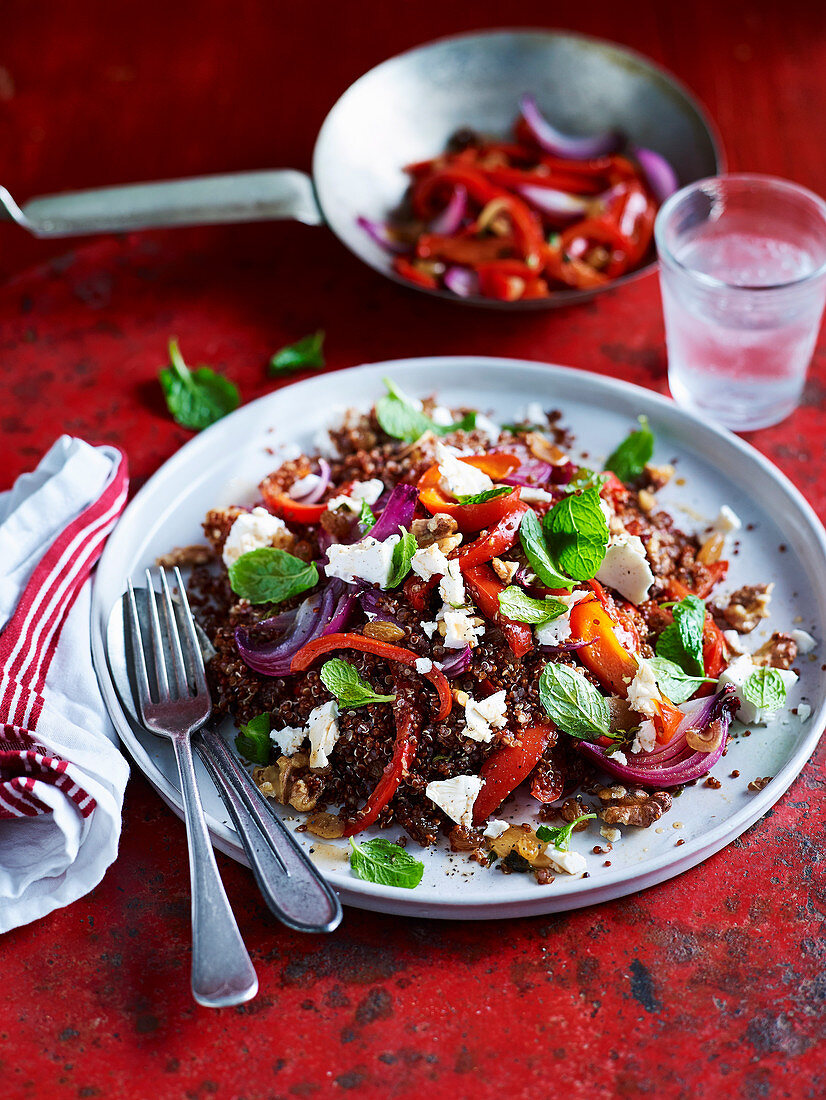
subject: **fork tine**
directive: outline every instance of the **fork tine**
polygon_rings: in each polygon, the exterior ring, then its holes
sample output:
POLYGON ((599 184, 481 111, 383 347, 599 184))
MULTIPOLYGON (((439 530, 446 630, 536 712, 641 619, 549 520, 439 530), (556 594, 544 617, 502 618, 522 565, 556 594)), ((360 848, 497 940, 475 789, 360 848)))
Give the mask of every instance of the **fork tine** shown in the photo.
POLYGON ((135 666, 135 676, 138 692, 141 717, 145 720, 145 708, 151 704, 151 696, 148 675, 144 653, 143 642, 134 589, 130 578, 128 582, 128 599, 127 606, 130 634, 135 666))
POLYGON ((169 646, 171 653, 171 661, 178 692, 178 696, 182 698, 191 694, 181 645, 180 634, 165 569, 162 566, 159 570, 161 581, 165 614, 169 636, 169 646))
POLYGON ((145 573, 147 585, 146 592, 154 663, 158 689, 158 701, 162 702, 169 699, 170 695, 160 623, 158 613, 156 595, 150 570, 146 569, 145 573))
POLYGON ((208 687, 206 679, 202 654, 195 627, 194 618, 189 603, 183 580, 179 568, 174 566, 174 575, 180 596, 188 650, 191 658, 189 670, 194 674, 194 681, 197 693, 202 694, 208 693, 208 687))

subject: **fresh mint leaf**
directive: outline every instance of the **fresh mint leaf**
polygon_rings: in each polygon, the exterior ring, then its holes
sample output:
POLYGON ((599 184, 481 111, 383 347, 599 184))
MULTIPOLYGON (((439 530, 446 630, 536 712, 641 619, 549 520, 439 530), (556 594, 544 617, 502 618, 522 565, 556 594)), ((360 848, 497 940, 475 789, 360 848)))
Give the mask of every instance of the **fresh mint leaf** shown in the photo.
POLYGON ((607 701, 596 688, 582 675, 566 665, 548 663, 541 674, 539 686, 540 701, 545 711, 560 730, 577 739, 593 740, 598 736, 610 736, 610 715, 607 701))
POLYGON ((604 558, 609 538, 608 524, 600 506, 599 492, 594 486, 579 493, 570 494, 557 503, 546 515, 543 525, 552 559, 558 568, 576 580, 589 580, 595 576, 604 558))
POLYGON ((694 676, 687 673, 676 663, 661 656, 657 656, 648 659, 648 664, 652 670, 659 688, 672 703, 679 705, 687 701, 703 683, 715 682, 711 678, 703 676, 694 676))
POLYGON ((783 678, 776 668, 759 668, 752 672, 744 682, 741 690, 744 698, 763 711, 773 712, 783 706, 786 700, 787 690, 783 678))
POLYGON ((436 425, 405 393, 390 380, 385 377, 384 382, 389 392, 376 403, 375 412, 379 424, 386 433, 392 437, 407 442, 416 442, 426 431, 442 436, 458 430, 471 431, 475 426, 476 412, 469 413, 453 424, 445 426, 436 425))
POLYGON ((597 818, 595 814, 591 813, 580 816, 573 821, 561 827, 540 826, 536 831, 537 838, 541 841, 549 843, 558 850, 565 851, 569 850, 571 835, 577 825, 584 821, 597 818))
POLYGON ((425 867, 422 862, 416 859, 400 846, 383 838, 376 838, 358 845, 350 838, 351 849, 350 856, 350 866, 355 876, 370 882, 407 889, 412 889, 420 884, 425 867))
POLYGON ((520 541, 529 563, 540 581, 548 587, 555 589, 572 589, 575 583, 559 572, 550 556, 540 522, 535 512, 530 508, 524 515, 520 527, 520 541))
POLYGON ((520 588, 516 586, 509 586, 500 593, 498 597, 500 609, 503 615, 510 619, 534 625, 544 624, 566 613, 567 609, 565 604, 551 597, 544 599, 536 599, 529 596, 520 588))
POLYGON ((359 521, 362 526, 368 531, 372 529, 376 522, 376 518, 369 504, 363 499, 361 503, 361 507, 359 521))
POLYGON ((269 374, 275 376, 287 374, 304 368, 322 368, 326 365, 323 350, 325 335, 324 329, 318 331, 278 350, 272 357, 269 364, 269 374))
POLYGON ((624 483, 634 482, 642 474, 646 465, 652 458, 654 446, 654 437, 649 427, 647 418, 642 415, 638 419, 641 428, 631 432, 625 440, 614 450, 605 463, 605 469, 613 472, 624 483))
POLYGON ((314 563, 308 563, 283 550, 271 547, 259 548, 242 555, 228 569, 232 591, 254 604, 277 603, 315 586, 318 581, 318 571, 314 563))
POLYGON ((159 379, 169 411, 178 424, 193 431, 201 431, 237 408, 240 403, 239 390, 233 382, 204 365, 191 372, 186 365, 175 339, 170 339, 168 347, 170 364, 159 371, 159 379))
POLYGON ((400 527, 401 539, 393 548, 390 573, 386 587, 388 589, 396 588, 410 571, 412 559, 417 549, 417 543, 414 535, 400 527))
POLYGON ((656 654, 673 662, 689 675, 702 677, 704 673, 703 650, 703 631, 705 620, 705 606, 702 600, 695 595, 691 594, 672 606, 674 622, 665 628, 656 643, 656 654))
POLYGON ((264 766, 268 764, 270 756, 270 713, 263 713, 253 718, 246 724, 242 724, 235 740, 235 746, 240 755, 251 762, 264 766))
POLYGON ((469 505, 483 503, 510 494, 514 492, 514 487, 510 486, 501 485, 474 495, 462 496, 456 497, 457 502, 461 505, 469 505))
POLYGON ((340 658, 334 658, 327 661, 320 669, 320 678, 329 691, 335 696, 340 708, 354 708, 377 703, 394 702, 395 695, 378 695, 359 675, 357 671, 352 665, 340 658))

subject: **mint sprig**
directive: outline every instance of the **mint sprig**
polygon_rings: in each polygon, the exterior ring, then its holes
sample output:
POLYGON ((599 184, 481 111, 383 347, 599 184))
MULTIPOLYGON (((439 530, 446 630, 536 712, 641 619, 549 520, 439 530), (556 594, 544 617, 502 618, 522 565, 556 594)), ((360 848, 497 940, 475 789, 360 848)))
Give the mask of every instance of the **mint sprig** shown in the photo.
POLYGON ((768 667, 757 669, 750 674, 744 682, 741 690, 744 698, 760 709, 771 713, 783 706, 786 701, 787 693, 786 684, 777 669, 768 667))
POLYGON ((235 746, 241 756, 253 763, 264 766, 268 764, 270 756, 270 713, 262 713, 253 718, 247 723, 241 725, 235 740, 235 746))
POLYGON ((335 696, 340 709, 355 708, 376 703, 394 702, 396 695, 381 695, 374 692, 370 685, 360 677, 359 673, 352 665, 340 658, 329 659, 321 668, 319 675, 325 686, 335 696))
POLYGON ((609 707, 607 701, 593 684, 582 675, 566 665, 550 663, 545 666, 540 678, 539 687, 540 701, 544 710, 561 731, 577 739, 592 741, 599 736, 611 736, 609 707))
POLYGON ((384 885, 408 889, 414 889, 421 881, 424 870, 424 864, 412 856, 402 847, 383 838, 375 838, 357 846, 351 837, 350 865, 353 874, 360 879, 384 885))
POLYGON ((242 555, 228 569, 230 582, 233 592, 255 604, 278 603, 315 586, 318 581, 318 571, 315 564, 306 562, 283 550, 271 547, 262 547, 242 555))
POLYGON ((322 368, 326 365, 323 350, 325 335, 324 330, 319 330, 293 343, 281 348, 271 357, 268 370, 270 375, 277 376, 308 368, 322 368))
POLYGON ((653 454, 654 444, 654 436, 649 427, 647 418, 642 414, 638 419, 641 428, 631 432, 625 440, 614 450, 605 463, 605 469, 611 471, 624 483, 630 483, 640 477, 653 454))
POLYGON ((557 503, 547 514, 543 522, 543 527, 551 556, 558 569, 579 581, 589 580, 596 575, 605 556, 609 538, 608 525, 600 504, 599 492, 594 486, 579 493, 570 494, 557 503))
POLYGON ((584 821, 597 818, 594 813, 582 815, 566 825, 558 827, 539 826, 536 831, 537 838, 541 841, 549 843, 559 851, 569 851, 571 836, 576 826, 584 821))
POLYGON ((703 632, 706 612, 704 603, 697 595, 690 594, 673 606, 672 611, 674 622, 665 628, 658 639, 655 647, 657 656, 673 662, 689 675, 702 677, 704 673, 703 646, 703 632))
POLYGON ((436 425, 433 420, 417 407, 406 394, 389 379, 385 378, 384 382, 389 392, 377 402, 375 407, 376 417, 381 427, 389 436, 407 442, 414 442, 428 431, 440 436, 446 435, 458 430, 470 431, 475 427, 476 413, 472 412, 453 424, 445 426, 436 425))
POLYGON ((501 612, 506 617, 513 620, 534 625, 544 624, 557 618, 566 613, 567 607, 564 603, 551 597, 544 599, 535 599, 526 594, 523 589, 516 586, 509 586, 499 593, 498 599, 501 612))
POLYGON ((158 376, 169 411, 177 423, 190 430, 201 431, 237 408, 241 402, 237 386, 231 381, 208 367, 203 366, 191 371, 181 355, 177 341, 173 337, 168 344, 169 366, 161 368, 158 376))

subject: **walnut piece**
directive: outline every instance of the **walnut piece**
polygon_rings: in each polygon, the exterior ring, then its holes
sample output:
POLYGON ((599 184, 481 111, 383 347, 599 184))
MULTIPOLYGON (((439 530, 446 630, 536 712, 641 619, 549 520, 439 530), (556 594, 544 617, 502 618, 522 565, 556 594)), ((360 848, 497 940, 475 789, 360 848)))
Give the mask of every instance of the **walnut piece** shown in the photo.
MULTIPOLYGON (((565 800, 559 810, 559 814, 565 822, 569 824, 586 815, 593 812, 593 806, 582 802, 577 798, 572 797, 565 800)), ((588 828, 589 822, 582 821, 574 827, 574 832, 582 831, 588 828)))
POLYGON ((747 585, 740 588, 731 595, 728 606, 721 613, 730 626, 742 634, 751 633, 761 620, 769 617, 768 605, 774 585, 771 583, 766 585, 747 585))
POLYGON ((666 485, 674 475, 676 469, 670 464, 659 466, 648 463, 644 469, 644 474, 645 486, 651 493, 655 492, 666 485))
POLYGON ((307 812, 315 808, 323 789, 323 784, 314 777, 310 785, 307 773, 309 758, 305 752, 297 752, 292 757, 280 756, 275 765, 253 769, 253 780, 265 796, 276 800, 285 805, 289 805, 302 812, 307 812))
POLYGON ((609 825, 631 825, 643 828, 649 827, 671 808, 672 798, 667 791, 655 791, 651 792, 638 788, 627 789, 619 785, 608 788, 601 788, 596 792, 604 806, 599 812, 599 817, 609 825))
POLYGON ((519 563, 511 561, 505 561, 495 556, 491 561, 491 565, 497 577, 506 584, 510 584, 519 568, 519 563))
MULTIPOLYGON (((422 548, 437 543, 444 552, 444 548, 441 544, 443 540, 455 539, 458 531, 457 521, 451 516, 443 513, 437 513, 427 519, 416 519, 412 522, 411 531, 415 538, 418 547, 422 548)), ((451 545, 451 549, 456 547, 451 545)))
POLYGON ((787 670, 791 668, 798 655, 798 644, 790 634, 783 632, 775 631, 771 636, 752 656, 753 663, 758 666, 769 667, 787 670))

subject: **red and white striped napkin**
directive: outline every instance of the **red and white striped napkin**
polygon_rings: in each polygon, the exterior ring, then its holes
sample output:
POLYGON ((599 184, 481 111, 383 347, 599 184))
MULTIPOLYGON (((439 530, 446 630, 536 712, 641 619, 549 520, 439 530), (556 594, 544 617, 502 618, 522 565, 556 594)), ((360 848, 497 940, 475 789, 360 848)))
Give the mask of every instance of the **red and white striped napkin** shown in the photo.
POLYGON ((21 476, 10 491, 0 494, 0 932, 25 924, 73 901, 94 888, 116 856, 128 766, 118 749, 115 731, 105 711, 90 657, 90 574, 124 506, 128 487, 127 458, 113 446, 95 447, 66 435, 56 442, 33 473, 21 476))

